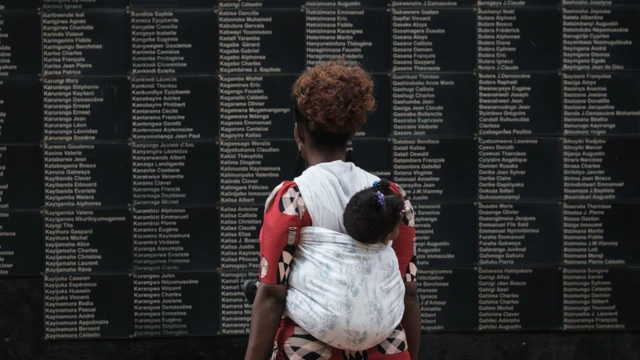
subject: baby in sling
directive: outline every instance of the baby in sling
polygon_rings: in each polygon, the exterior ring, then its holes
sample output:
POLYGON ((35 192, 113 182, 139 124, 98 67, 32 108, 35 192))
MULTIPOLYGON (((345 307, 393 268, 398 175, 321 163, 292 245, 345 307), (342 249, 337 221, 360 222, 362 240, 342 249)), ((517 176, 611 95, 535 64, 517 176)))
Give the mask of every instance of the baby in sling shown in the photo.
MULTIPOLYGON (((301 228, 300 237, 290 275, 284 316, 288 317, 315 338, 335 348, 357 351, 368 349, 381 343, 396 329, 404 313, 404 301, 405 287, 399 271, 397 257, 390 243, 397 237, 405 209, 404 200, 391 190, 389 181, 382 179, 356 193, 350 198, 340 219, 344 232, 331 230, 325 227, 311 226, 301 228)), ((305 197, 304 185, 300 192, 305 197)))

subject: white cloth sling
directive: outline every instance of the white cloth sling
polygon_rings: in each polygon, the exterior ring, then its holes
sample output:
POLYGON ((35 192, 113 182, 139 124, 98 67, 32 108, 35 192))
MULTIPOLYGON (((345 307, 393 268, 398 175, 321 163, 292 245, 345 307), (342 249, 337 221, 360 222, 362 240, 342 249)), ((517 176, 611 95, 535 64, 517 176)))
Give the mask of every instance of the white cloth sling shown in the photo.
POLYGON ((394 330, 400 322, 404 312, 404 284, 400 275, 397 258, 391 246, 382 244, 368 245, 362 244, 345 234, 342 218, 345 207, 351 197, 357 192, 372 185, 378 178, 350 163, 336 161, 311 167, 295 180, 314 226, 302 228, 300 240, 293 259, 286 302, 286 315, 315 338, 331 346, 344 350, 361 351, 377 345, 386 339, 394 330))

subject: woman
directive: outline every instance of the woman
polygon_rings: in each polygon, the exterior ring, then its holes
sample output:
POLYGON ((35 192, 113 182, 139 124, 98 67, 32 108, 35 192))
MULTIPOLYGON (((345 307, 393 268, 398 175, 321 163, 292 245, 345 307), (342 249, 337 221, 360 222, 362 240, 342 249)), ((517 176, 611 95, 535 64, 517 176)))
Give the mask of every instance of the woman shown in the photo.
MULTIPOLYGON (((355 352, 331 347, 316 339, 290 319, 285 312, 290 277, 295 270, 296 249, 300 240, 301 229, 307 227, 320 227, 344 233, 342 218, 345 207, 352 195, 378 181, 377 177, 345 161, 348 143, 375 109, 374 84, 370 76, 358 66, 332 62, 318 65, 302 74, 293 86, 295 123, 294 134, 300 156, 308 166, 302 175, 291 181, 286 181, 277 186, 266 201, 263 226, 260 235, 260 257, 259 286, 253 305, 249 342, 245 360, 266 360, 271 353, 271 359, 322 359, 417 360, 420 336, 420 309, 417 296, 414 219, 411 204, 405 199, 405 214, 397 237, 392 244, 399 267, 399 274, 405 283, 404 308, 401 323, 385 341, 369 349, 355 352)), ((393 183, 393 190, 404 199, 404 192, 393 183)))

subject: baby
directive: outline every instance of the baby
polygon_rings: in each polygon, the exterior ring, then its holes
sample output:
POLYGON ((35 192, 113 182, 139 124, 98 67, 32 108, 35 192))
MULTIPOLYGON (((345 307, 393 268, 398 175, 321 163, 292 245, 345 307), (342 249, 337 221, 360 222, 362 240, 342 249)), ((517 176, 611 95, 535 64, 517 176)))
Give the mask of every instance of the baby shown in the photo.
POLYGON ((357 193, 351 198, 346 207, 343 216, 343 223, 348 235, 359 242, 365 244, 371 244, 382 243, 387 244, 398 236, 399 227, 405 213, 404 209, 405 205, 403 200, 391 190, 389 181, 383 179, 374 183, 373 187, 362 190, 357 193))

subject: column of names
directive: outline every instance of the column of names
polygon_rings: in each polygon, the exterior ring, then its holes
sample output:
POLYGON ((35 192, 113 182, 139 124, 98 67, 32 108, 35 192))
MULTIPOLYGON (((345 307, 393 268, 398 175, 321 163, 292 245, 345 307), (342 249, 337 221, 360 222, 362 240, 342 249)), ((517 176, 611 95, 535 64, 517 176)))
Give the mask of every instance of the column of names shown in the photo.
POLYGON ((131 286, 127 272, 131 266, 131 216, 126 209, 131 197, 130 176, 130 148, 124 143, 130 135, 130 91, 125 77, 129 69, 128 17, 123 3, 108 11, 88 9, 102 5, 90 2, 72 4, 64 1, 45 1, 41 15, 44 118, 44 181, 45 273, 45 339, 74 338, 127 338, 132 332, 131 307, 131 286))
POLYGON ((640 66, 636 40, 638 9, 635 3, 621 1, 581 4, 575 1, 568 1, 562 9, 563 57, 563 93, 564 150, 563 259, 563 329, 575 331, 595 330, 600 331, 626 330, 640 326, 637 313, 630 304, 637 302, 637 295, 628 290, 637 280, 637 270, 631 266, 638 262, 636 242, 628 236, 637 232, 638 196, 631 183, 637 183, 638 175, 622 163, 638 163, 639 127, 640 111, 637 102, 630 101, 623 94, 634 91, 635 72, 640 66), (627 8, 618 8, 614 5, 634 5, 627 8))
MULTIPOLYGON (((253 272, 221 272, 221 285, 220 289, 221 297, 221 333, 226 334, 248 334, 251 320, 251 313, 252 305, 248 303, 245 296, 242 292, 240 286, 245 280, 253 278, 257 279, 257 270, 253 272)), ((257 265, 257 261, 253 258, 251 262, 257 265)))
POLYGON ((260 228, 262 223, 261 215, 262 211, 257 207, 239 207, 225 206, 220 208, 220 233, 221 259, 221 268, 229 270, 243 270, 249 268, 258 266, 259 252, 259 244, 258 240, 260 228))
POLYGON ((161 273, 133 273, 133 281, 134 337, 173 336, 185 336, 191 334, 213 335, 217 325, 218 313, 214 292, 218 285, 214 273, 184 273, 165 272, 161 273))
POLYGON ((40 211, 43 202, 42 177, 43 172, 42 159, 42 150, 39 145, 42 140, 42 115, 43 111, 42 92, 42 85, 38 77, 42 70, 42 39, 37 5, 34 1, 4 2, 0 7, 0 81, 0 279, 9 276, 41 276, 44 267, 43 254, 43 234, 42 217, 40 211))
POLYGON ((633 17, 638 10, 634 9, 628 11, 598 7, 580 8, 564 7, 562 15, 563 23, 562 29, 563 45, 563 70, 571 71, 610 70, 608 71, 636 69, 640 66, 640 59, 637 55, 633 55, 635 44, 633 33, 637 32, 633 17))

